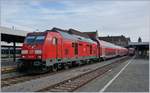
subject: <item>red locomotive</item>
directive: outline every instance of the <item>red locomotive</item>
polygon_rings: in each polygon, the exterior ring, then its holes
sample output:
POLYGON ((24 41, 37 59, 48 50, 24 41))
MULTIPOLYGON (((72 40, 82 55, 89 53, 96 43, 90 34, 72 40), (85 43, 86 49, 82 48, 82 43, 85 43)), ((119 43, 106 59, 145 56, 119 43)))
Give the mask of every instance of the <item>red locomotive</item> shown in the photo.
POLYGON ((45 32, 38 32, 28 33, 25 39, 24 43, 22 47, 21 58, 19 62, 18 63, 18 70, 29 69, 27 70, 32 69, 36 71, 39 70, 39 71, 43 71, 56 70, 60 68, 67 68, 72 65, 85 63, 91 61, 98 61, 101 59, 105 59, 114 57, 118 56, 122 56, 127 55, 128 51, 127 49, 101 40, 95 39, 97 40, 93 40, 88 37, 89 36, 81 32, 71 29, 69 31, 56 28, 54 28, 50 30, 46 30, 45 32))

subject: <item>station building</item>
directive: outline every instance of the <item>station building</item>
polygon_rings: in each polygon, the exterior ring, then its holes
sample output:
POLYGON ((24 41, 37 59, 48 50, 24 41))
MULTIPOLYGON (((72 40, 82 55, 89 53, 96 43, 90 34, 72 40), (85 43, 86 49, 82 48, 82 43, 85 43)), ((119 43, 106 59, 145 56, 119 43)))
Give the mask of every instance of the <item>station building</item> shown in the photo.
POLYGON ((142 57, 146 57, 149 58, 149 42, 130 42, 128 46, 129 47, 135 48, 136 52, 136 55, 138 55, 142 57))
POLYGON ((100 40, 102 40, 115 44, 123 47, 127 47, 129 43, 130 42, 131 42, 129 37, 126 37, 122 35, 120 36, 111 36, 99 37, 100 40))
POLYGON ((84 32, 84 33, 89 35, 90 37, 94 39, 95 38, 97 38, 104 41, 112 43, 116 45, 122 46, 123 47, 127 47, 129 43, 130 41, 131 43, 130 38, 128 38, 122 35, 120 36, 110 36, 98 37, 98 32, 96 31, 92 32, 84 32))
POLYGON ((20 54, 21 50, 21 46, 24 40, 26 35, 29 31, 18 30, 12 29, 5 27, 0 26, 1 38, 1 61, 3 61, 5 59, 11 59, 15 62, 16 60, 16 56, 18 55, 15 54, 20 54))

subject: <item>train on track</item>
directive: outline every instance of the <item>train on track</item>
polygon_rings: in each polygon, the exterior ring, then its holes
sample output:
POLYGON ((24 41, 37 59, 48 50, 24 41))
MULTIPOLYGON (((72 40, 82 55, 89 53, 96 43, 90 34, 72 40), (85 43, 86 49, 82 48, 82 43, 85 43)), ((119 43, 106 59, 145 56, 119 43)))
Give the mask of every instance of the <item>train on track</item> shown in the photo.
POLYGON ((93 61, 97 62, 98 61, 119 56, 124 56, 128 54, 128 49, 115 45, 111 43, 100 40, 97 38, 92 39, 89 35, 86 34, 76 30, 72 29, 67 30, 63 30, 58 28, 52 28, 54 29, 43 31, 45 32, 36 32, 28 33, 23 44, 21 51, 21 57, 19 61, 17 62, 18 64, 18 68, 20 71, 23 70, 28 70, 32 71, 33 70, 38 72, 41 71, 47 71, 51 70, 55 71, 59 69, 60 68, 66 68, 66 69, 71 66, 83 64, 93 61))
POLYGON ((135 55, 135 48, 129 48, 128 51, 128 55, 132 56, 135 55))

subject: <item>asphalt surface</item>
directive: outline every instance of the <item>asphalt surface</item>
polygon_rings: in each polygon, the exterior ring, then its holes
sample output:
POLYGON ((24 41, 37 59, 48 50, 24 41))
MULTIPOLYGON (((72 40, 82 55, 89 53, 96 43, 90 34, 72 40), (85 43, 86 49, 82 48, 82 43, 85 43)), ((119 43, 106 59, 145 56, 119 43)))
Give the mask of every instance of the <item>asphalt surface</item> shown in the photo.
POLYGON ((119 66, 111 70, 102 76, 101 76, 85 85, 82 87, 76 90, 76 92, 108 92, 148 92, 149 90, 149 60, 147 59, 140 58, 136 58, 132 60, 129 60, 132 62, 127 61, 123 63, 119 66), (114 78, 120 71, 120 73, 114 80, 114 78), (125 68, 124 69, 124 70, 121 69, 125 68))

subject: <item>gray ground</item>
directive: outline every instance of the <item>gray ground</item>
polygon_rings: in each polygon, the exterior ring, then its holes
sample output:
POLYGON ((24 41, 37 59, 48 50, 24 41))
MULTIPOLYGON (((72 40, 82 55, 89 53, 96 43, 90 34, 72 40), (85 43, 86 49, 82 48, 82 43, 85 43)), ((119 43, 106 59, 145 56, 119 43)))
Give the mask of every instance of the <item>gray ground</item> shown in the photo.
MULTIPOLYGON (((139 58, 141 59, 134 59, 125 69, 106 89, 105 92, 148 92, 149 90, 149 60, 147 59, 143 59, 139 58)), ((118 67, 114 69, 111 70, 111 71, 104 75, 96 79, 82 87, 76 90, 76 91, 81 92, 97 92, 101 90, 117 73, 128 63, 126 62, 124 63, 118 67)))

